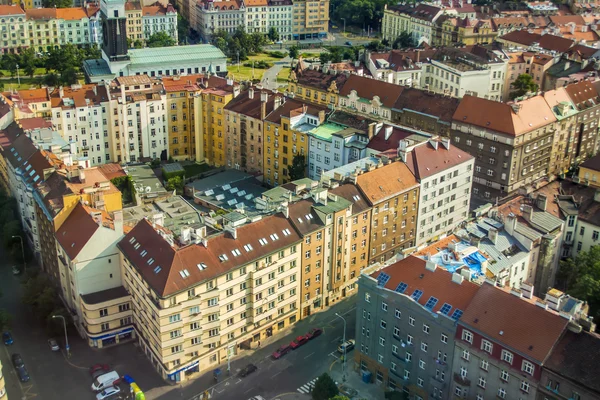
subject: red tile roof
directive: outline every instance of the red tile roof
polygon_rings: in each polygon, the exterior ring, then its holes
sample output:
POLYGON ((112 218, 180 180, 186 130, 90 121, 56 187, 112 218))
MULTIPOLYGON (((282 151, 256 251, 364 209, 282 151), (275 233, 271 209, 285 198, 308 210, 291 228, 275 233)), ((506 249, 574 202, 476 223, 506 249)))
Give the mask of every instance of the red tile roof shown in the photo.
POLYGON ((103 164, 98 167, 101 173, 105 176, 107 180, 111 180, 118 177, 125 176, 127 175, 119 164, 115 163, 110 163, 106 164, 103 164))
POLYGON ((442 307, 446 303, 452 306, 447 315, 451 316, 456 309, 464 311, 472 301, 478 291, 479 286, 467 280, 463 280, 460 284, 453 282, 451 273, 441 268, 436 268, 435 272, 426 269, 426 261, 417 257, 411 255, 391 265, 371 274, 372 278, 377 279, 378 275, 383 272, 390 276, 384 287, 394 292, 399 284, 403 283, 407 284, 407 288, 403 292, 404 295, 411 296, 415 290, 421 290, 423 293, 417 302, 424 306, 431 296, 439 300, 430 311, 437 313, 442 307))
POLYGON ((400 140, 404 139, 415 134, 415 132, 407 130, 401 127, 390 125, 383 125, 381 129, 371 138, 367 147, 378 152, 384 152, 389 150, 393 150, 397 152, 400 140))
POLYGON ((35 117, 33 118, 28 118, 20 119, 17 121, 24 131, 28 131, 36 129, 47 128, 52 128, 52 122, 40 117, 35 117))
POLYGON ((350 76, 340 91, 340 96, 348 96, 352 91, 356 91, 358 97, 365 99, 371 100, 375 97, 378 97, 383 106, 391 109, 398 100, 404 89, 404 86, 397 85, 390 83, 356 75, 350 75, 350 76))
POLYGON ((20 6, 14 5, 0 5, 0 16, 18 15, 22 14, 21 15, 25 14, 25 12, 20 6))
POLYGON ((460 99, 414 88, 407 87, 402 91, 401 95, 394 104, 394 109, 399 110, 409 110, 435 117, 442 121, 446 122, 450 124, 454 113, 458 107, 460 99))
POLYGON ((398 195, 419 186, 418 182, 407 166, 401 162, 394 162, 380 167, 372 171, 361 174, 357 178, 357 184, 361 191, 368 200, 371 205, 378 203, 387 199, 398 195))
POLYGON ((159 296, 164 297, 171 295, 204 281, 218 277, 233 269, 249 264, 279 250, 300 242, 301 238, 287 219, 280 213, 237 228, 237 239, 227 232, 207 239, 207 246, 200 244, 193 244, 181 247, 175 245, 171 246, 152 226, 147 220, 143 219, 117 244, 124 255, 135 267, 146 281, 159 296), (179 273, 186 269, 190 276, 184 277, 179 273), (244 245, 252 245, 252 250, 246 252, 244 245), (278 234, 278 239, 274 240, 270 238, 270 234, 278 234), (258 241, 263 238, 268 242, 264 246, 258 241), (231 252, 237 249, 240 253, 237 257, 231 252), (226 255, 227 259, 222 261, 218 258, 222 255, 226 255), (286 229, 290 230, 288 236, 282 232, 286 229), (200 269, 200 263, 205 264, 206 268, 200 269), (141 255, 141 251, 147 251, 147 254, 141 255), (151 264, 147 264, 150 259, 154 260, 151 264), (155 271, 159 265, 161 270, 155 271))
POLYGON ((445 144, 441 142, 429 141, 426 143, 415 147, 407 156, 406 164, 418 180, 420 180, 439 173, 443 171, 474 159, 471 155, 449 143, 445 144), (437 149, 433 146, 437 143, 437 149))
POLYGON ((565 89, 572 101, 580 111, 586 109, 591 106, 597 105, 599 102, 599 94, 592 82, 586 80, 575 83, 566 86, 565 89))
POLYGON ((530 359, 543 363, 546 359, 566 328, 568 321, 555 313, 544 309, 527 300, 518 297, 502 289, 485 282, 464 312, 459 323, 520 353, 530 359))
POLYGON ((99 225, 80 202, 77 204, 65 221, 57 231, 55 235, 57 240, 68 256, 72 261, 76 258, 86 244, 87 244, 99 227, 99 225))

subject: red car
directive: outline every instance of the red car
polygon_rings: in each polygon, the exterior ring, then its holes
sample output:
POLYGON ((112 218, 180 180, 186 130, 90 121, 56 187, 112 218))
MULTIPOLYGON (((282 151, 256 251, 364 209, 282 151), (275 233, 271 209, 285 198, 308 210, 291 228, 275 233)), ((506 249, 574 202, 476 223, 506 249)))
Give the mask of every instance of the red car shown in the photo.
POLYGON ((308 339, 311 340, 321 335, 323 331, 322 330, 321 328, 312 328, 307 334, 308 339))
POLYGON ((292 349, 295 349, 303 345, 308 342, 309 338, 308 339, 307 335, 301 335, 303 336, 299 336, 289 344, 292 349))
POLYGON ((278 359, 292 350, 290 346, 291 345, 282 345, 279 349, 272 353, 273 360, 274 359, 278 359))
POLYGON ((92 380, 99 376, 104 374, 110 372, 111 370, 110 366, 106 364, 96 364, 92 366, 91 366, 89 370, 90 374, 92 376, 92 380))

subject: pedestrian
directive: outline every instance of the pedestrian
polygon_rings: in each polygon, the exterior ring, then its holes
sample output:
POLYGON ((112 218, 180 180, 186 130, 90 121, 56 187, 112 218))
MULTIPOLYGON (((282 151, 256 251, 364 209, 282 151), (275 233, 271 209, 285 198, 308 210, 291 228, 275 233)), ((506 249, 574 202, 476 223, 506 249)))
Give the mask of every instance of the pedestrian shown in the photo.
POLYGON ((258 348, 260 348, 261 343, 262 342, 258 341, 258 348))

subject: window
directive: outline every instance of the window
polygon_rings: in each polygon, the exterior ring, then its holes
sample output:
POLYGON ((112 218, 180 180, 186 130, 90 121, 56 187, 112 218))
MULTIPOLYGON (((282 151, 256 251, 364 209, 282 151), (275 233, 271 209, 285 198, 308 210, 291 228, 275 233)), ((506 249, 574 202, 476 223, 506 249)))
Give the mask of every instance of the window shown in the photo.
POLYGON ((387 325, 387 322, 385 320, 381 320, 380 322, 380 326, 382 329, 386 329, 387 325))
POLYGON ((385 338, 381 337, 379 339, 379 343, 381 346, 385 346, 385 338))
POLYGON ((468 350, 464 349, 462 352, 462 357, 463 359, 468 361, 470 358, 470 352, 468 350))
POLYGON ((500 379, 506 382, 508 382, 510 377, 508 372, 505 370, 501 370, 500 375, 500 379))
POLYGON ((384 358, 383 355, 379 354, 378 355, 378 361, 379 363, 383 363, 384 358))
POLYGON ((412 359, 412 354, 410 352, 406 352, 405 358, 406 362, 410 362, 412 359))
POLYGON ((502 350, 501 359, 506 362, 512 365, 513 359, 513 354, 505 350, 502 350))
POLYGON ((370 295, 367 291, 365 294, 365 301, 369 303, 370 303, 370 295))
POLYGON ((421 342, 421 349, 423 352, 427 352, 428 346, 426 342, 421 342))
POLYGON ((411 315, 409 318, 409 324, 412 326, 414 326, 415 322, 415 320, 411 315))
POLYGON ((169 322, 172 323, 177 322, 181 320, 180 314, 169 315, 169 322))
POLYGON ((533 364, 523 359, 522 370, 523 371, 530 375, 533 375, 534 371, 535 368, 533 364))
POLYGON ((442 333, 441 336, 441 342, 445 344, 447 344, 448 340, 448 336, 446 334, 442 333))
POLYGON ((401 319, 401 311, 399 309, 395 309, 395 316, 397 319, 401 319))
POLYGON ((493 349, 492 343, 486 340, 482 340, 481 349, 486 352, 491 354, 492 352, 492 347, 493 349))
POLYGON ((528 382, 526 381, 521 381, 520 388, 523 392, 528 393, 529 391, 530 386, 528 382))
POLYGON ((424 370, 426 366, 426 362, 424 360, 420 359, 419 362, 419 368, 424 370))
POLYGON ((478 384, 479 387, 484 388, 486 387, 486 379, 483 377, 479 377, 478 384))
POLYGON ((423 325, 423 332, 427 334, 429 334, 430 329, 428 325, 424 324, 423 325))
POLYGON ((503 398, 505 398, 506 394, 506 390, 503 388, 499 388, 498 391, 498 397, 503 398))
POLYGON ((473 335, 470 331, 464 330, 463 329, 462 336, 462 340, 466 341, 467 342, 472 344, 473 342, 473 335))
POLYGON ((485 360, 482 359, 480 364, 480 368, 485 371, 488 371, 489 366, 489 362, 485 360))
POLYGON ((387 311, 387 304, 384 302, 382 302, 381 305, 383 311, 387 311))

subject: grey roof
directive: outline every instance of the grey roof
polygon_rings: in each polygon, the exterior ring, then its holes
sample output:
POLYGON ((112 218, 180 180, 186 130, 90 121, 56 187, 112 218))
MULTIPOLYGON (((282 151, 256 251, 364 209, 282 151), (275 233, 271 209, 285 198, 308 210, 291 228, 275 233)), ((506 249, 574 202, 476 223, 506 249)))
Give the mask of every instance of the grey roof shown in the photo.
POLYGON ((529 239, 533 241, 538 239, 544 236, 537 231, 531 228, 530 228, 524 224, 517 222, 515 228, 515 232, 517 232, 521 234, 529 239))
POLYGON ((130 296, 128 291, 122 286, 117 287, 87 294, 82 294, 81 297, 85 303, 90 305, 95 304, 102 303, 108 301, 126 297, 130 296))
POLYGON ((166 164, 162 166, 162 168, 166 173, 183 172, 185 171, 181 164, 177 163, 172 163, 170 164, 166 164))
POLYGON ((546 233, 551 232, 559 228, 562 224, 562 220, 549 213, 545 211, 534 209, 532 215, 530 223, 536 228, 546 233))
POLYGON ((334 180, 335 175, 339 174, 343 177, 347 177, 356 171, 358 167, 362 172, 366 171, 368 166, 371 165, 377 166, 380 160, 379 158, 373 156, 369 156, 358 160, 354 162, 330 170, 322 173, 322 177, 326 177, 334 180))
POLYGON ((137 69, 146 66, 152 66, 163 63, 165 64, 170 63, 171 65, 174 61, 182 63, 196 62, 200 60, 205 61, 212 60, 225 62, 226 57, 222 51, 213 45, 205 44, 199 44, 197 45, 178 46, 150 48, 134 49, 130 49, 128 53, 131 61, 131 68, 137 69))
POLYGON ((123 218, 126 225, 133 226, 139 221, 144 218, 152 219, 153 215, 162 214, 164 218, 163 226, 173 231, 177 231, 183 225, 189 226, 197 224, 204 225, 202 219, 198 210, 190 205, 182 196, 173 196, 166 199, 148 204, 141 205, 133 207, 128 207, 123 209, 123 218))
POLYGON ((114 73, 112 73, 108 64, 104 59, 94 59, 88 60, 83 61, 83 68, 87 75, 91 77, 92 76, 100 76, 107 75, 114 76, 114 73))
POLYGON ((131 178, 134 186, 139 195, 149 198, 166 195, 167 191, 162 184, 162 183, 156 176, 152 168, 147 165, 134 165, 125 167, 124 170, 131 178))
POLYGON ((558 205, 562 213, 566 215, 578 215, 579 211, 575 203, 575 198, 571 195, 558 195, 556 197, 558 205))

